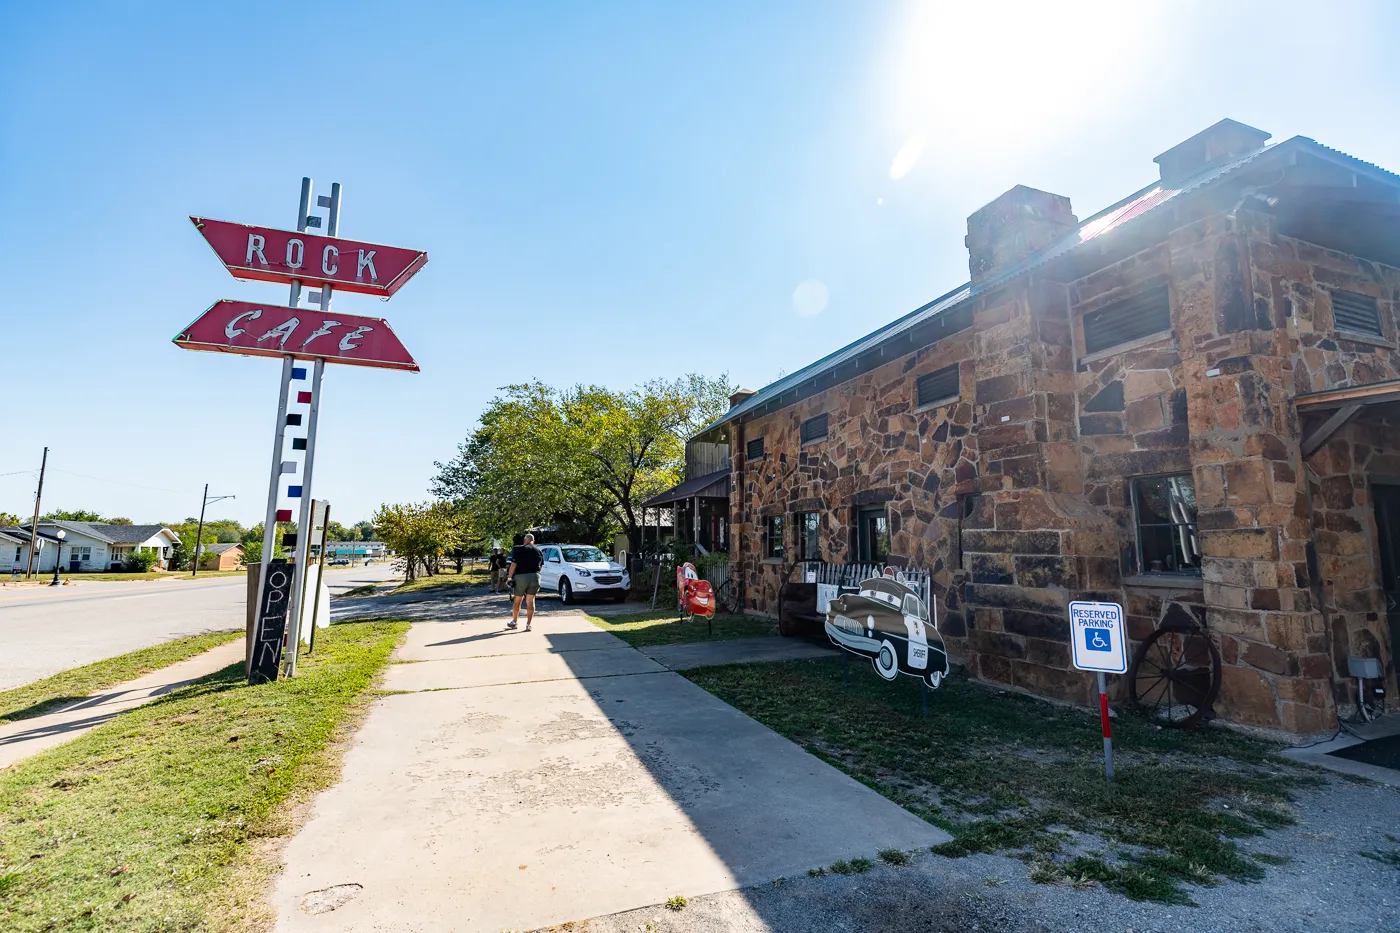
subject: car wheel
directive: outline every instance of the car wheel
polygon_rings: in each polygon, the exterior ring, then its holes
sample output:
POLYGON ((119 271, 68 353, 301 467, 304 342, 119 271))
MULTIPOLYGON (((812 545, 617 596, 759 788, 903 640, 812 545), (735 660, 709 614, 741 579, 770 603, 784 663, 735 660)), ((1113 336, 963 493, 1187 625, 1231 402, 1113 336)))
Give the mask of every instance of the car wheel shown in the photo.
POLYGON ((886 640, 882 644, 877 655, 873 660, 873 664, 877 673, 884 679, 888 681, 894 680, 899 672, 897 656, 891 641, 886 640))
POLYGON ((573 597, 572 588, 567 578, 563 578, 560 582, 559 587, 559 595, 562 603, 566 605, 573 603, 573 597))

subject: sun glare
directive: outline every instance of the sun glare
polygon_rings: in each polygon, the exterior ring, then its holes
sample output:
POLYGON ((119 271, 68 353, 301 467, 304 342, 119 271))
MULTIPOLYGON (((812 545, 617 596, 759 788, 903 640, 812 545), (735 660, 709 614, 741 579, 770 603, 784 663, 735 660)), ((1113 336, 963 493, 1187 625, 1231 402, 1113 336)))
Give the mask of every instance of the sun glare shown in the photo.
POLYGON ((905 140, 892 159, 889 178, 903 178, 921 161, 952 159, 960 163, 985 164, 1077 131, 1079 124, 1120 96, 1129 94, 1144 72, 1144 60, 1152 54, 1151 35, 1160 10, 1155 4, 1104 0, 1059 3, 1010 1, 982 3, 920 2, 911 4, 895 35, 887 86, 893 130, 905 140))

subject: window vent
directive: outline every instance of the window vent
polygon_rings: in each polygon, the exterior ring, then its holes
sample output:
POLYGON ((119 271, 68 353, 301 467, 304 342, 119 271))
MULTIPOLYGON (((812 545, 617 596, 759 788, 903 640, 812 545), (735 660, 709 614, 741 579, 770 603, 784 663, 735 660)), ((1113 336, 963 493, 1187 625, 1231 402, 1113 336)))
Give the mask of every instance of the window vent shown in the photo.
POLYGON ((1159 286, 1099 310, 1084 315, 1083 322, 1086 353, 1093 353, 1171 329, 1171 324, 1167 286, 1159 286))
POLYGON ((959 378, 958 365, 954 364, 917 378, 916 384, 916 405, 920 407, 954 399, 959 396, 959 378))
POLYGON ((1382 337, 1378 301, 1373 297, 1342 290, 1335 290, 1331 292, 1335 329, 1378 337, 1382 337))
POLYGON ((829 424, 828 414, 824 413, 802 422, 800 434, 802 445, 815 441, 821 440, 827 437, 829 424))
POLYGON ((752 440, 747 443, 746 452, 746 459, 751 461, 761 459, 765 456, 764 438, 760 437, 752 440))

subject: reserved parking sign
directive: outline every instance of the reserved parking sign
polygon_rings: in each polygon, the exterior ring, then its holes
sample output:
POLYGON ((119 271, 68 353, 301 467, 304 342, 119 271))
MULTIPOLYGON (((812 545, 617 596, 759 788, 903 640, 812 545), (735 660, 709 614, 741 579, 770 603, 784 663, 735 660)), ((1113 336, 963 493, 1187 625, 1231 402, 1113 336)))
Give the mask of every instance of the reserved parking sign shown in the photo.
POLYGON ((1127 669, 1126 644, 1122 606, 1112 603, 1075 601, 1069 605, 1074 665, 1077 669, 1110 673, 1124 673, 1127 669))

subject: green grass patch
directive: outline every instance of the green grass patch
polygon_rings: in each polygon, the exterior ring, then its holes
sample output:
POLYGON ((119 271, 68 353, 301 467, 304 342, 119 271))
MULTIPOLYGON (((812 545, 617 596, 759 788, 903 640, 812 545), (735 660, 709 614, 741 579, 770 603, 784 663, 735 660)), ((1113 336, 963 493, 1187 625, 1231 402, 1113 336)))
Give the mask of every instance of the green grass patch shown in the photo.
POLYGON ((877 857, 882 861, 893 866, 902 866, 908 864, 910 859, 908 853, 896 848, 887 848, 877 853, 877 857))
POLYGON ((372 682, 408 625, 403 622, 336 625, 319 634, 316 654, 302 659, 297 678, 254 687, 246 686, 241 662, 115 719, 77 739, 0 772, 0 888, 0 928, 10 933, 39 933, 50 930, 228 930, 270 924, 261 897, 276 867, 254 855, 257 842, 290 833, 288 797, 302 797, 334 781, 339 757, 332 744, 340 729, 356 719, 373 695, 372 682))
POLYGON ((593 624, 635 647, 639 647, 769 636, 777 634, 776 624, 772 621, 751 616, 717 614, 709 627, 703 618, 679 623, 675 610, 588 617, 593 624))
POLYGON ((489 572, 484 564, 466 566, 462 574, 457 574, 449 567, 432 576, 420 576, 411 582, 400 583, 393 591, 395 595, 423 591, 438 591, 446 589, 456 589, 487 585, 489 581, 489 572))
POLYGON ((921 716, 920 682, 907 677, 888 684, 852 660, 848 687, 843 687, 840 659, 702 668, 683 675, 913 812, 951 832, 953 840, 932 850, 950 858, 978 852, 1006 852, 1028 862, 1037 881, 1071 884, 1101 883, 1138 900, 1189 903, 1187 885, 1258 880, 1265 867, 1235 842, 1292 823, 1287 806, 1295 789, 1323 783, 1314 773, 1277 757, 1276 746, 1222 730, 1177 731, 1130 718, 1114 723, 1118 779, 1110 785, 1103 776, 1102 749, 1096 713, 1062 707, 953 678, 928 695, 928 717, 921 716), (1064 852, 1072 831, 1096 836, 1120 848, 1109 862, 1064 852))
POLYGON ((41 715, 67 703, 197 655, 243 636, 243 631, 224 631, 196 635, 174 640, 58 673, 33 683, 0 692, 0 722, 10 722, 41 715))

